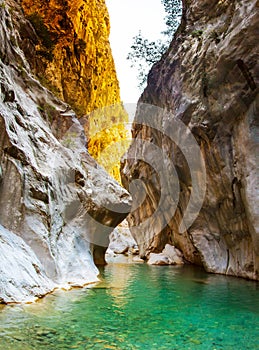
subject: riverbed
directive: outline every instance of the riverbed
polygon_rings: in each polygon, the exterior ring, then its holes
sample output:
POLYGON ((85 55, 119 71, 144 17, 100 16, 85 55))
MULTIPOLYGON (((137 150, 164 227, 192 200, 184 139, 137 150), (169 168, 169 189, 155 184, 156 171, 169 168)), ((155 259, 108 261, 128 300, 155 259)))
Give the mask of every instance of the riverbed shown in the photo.
POLYGON ((190 266, 149 266, 145 264, 117 263, 108 264, 101 272, 101 282, 81 289, 73 289, 69 291, 57 291, 34 304, 7 306, 2 306, 0 310, 0 349, 11 350, 88 349, 157 349, 210 349, 259 349, 259 283, 220 275, 207 274, 201 269, 190 266))

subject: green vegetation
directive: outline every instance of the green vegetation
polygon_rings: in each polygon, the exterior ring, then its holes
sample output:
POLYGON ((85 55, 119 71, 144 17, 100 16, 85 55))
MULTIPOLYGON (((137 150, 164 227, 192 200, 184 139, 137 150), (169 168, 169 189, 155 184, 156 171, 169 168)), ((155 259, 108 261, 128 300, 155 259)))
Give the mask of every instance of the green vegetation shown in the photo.
POLYGON ((42 104, 37 107, 38 110, 45 120, 47 120, 51 125, 53 121, 54 120, 55 116, 59 115, 59 113, 55 108, 54 106, 47 103, 42 104))
POLYGON ((194 32, 193 30, 191 34, 193 38, 196 37, 200 38, 202 36, 203 32, 202 30, 194 30, 194 32))
POLYGON ((168 47, 180 23, 182 12, 182 0, 161 0, 163 6, 165 11, 166 15, 164 19, 165 21, 166 29, 161 33, 163 38, 157 41, 150 41, 144 37, 140 31, 133 39, 133 43, 131 47, 131 50, 126 58, 131 61, 131 66, 137 69, 138 73, 139 86, 142 90, 144 84, 146 83, 147 77, 148 72, 153 64, 159 60, 168 47))
POLYGON ((59 96, 60 94, 60 90, 55 86, 51 84, 51 82, 42 75, 40 74, 37 75, 37 76, 41 84, 47 88, 49 90, 56 96, 59 96))

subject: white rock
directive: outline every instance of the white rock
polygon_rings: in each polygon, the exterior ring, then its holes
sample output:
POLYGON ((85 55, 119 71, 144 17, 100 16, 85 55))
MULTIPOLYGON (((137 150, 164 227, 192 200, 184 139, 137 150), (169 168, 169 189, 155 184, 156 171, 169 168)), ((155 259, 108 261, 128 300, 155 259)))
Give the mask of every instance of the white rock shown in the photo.
POLYGON ((170 262, 169 258, 161 253, 160 254, 152 253, 151 253, 149 257, 148 264, 151 265, 169 265, 170 263, 170 262))
POLYGON ((7 303, 16 302, 32 302, 55 288, 55 284, 47 277, 41 264, 32 250, 22 239, 0 225, 0 255, 1 259, 0 270, 0 301, 7 303))
POLYGON ((138 253, 138 249, 137 244, 133 237, 132 236, 127 223, 125 219, 110 235, 110 240, 109 249, 113 251, 116 254, 123 254, 128 252, 131 254, 136 254, 138 253))
POLYGON ((133 262, 140 263, 144 263, 144 260, 138 256, 134 256, 132 259, 133 262))
POLYGON ((182 253, 178 249, 171 245, 167 244, 166 245, 162 252, 158 254, 154 253, 151 253, 149 257, 148 264, 153 265, 179 265, 184 264, 183 257, 182 253))
POLYGON ((167 244, 166 245, 164 249, 163 248, 162 254, 168 257, 170 262, 170 264, 175 264, 179 265, 184 264, 183 257, 183 255, 180 250, 171 245, 167 244))

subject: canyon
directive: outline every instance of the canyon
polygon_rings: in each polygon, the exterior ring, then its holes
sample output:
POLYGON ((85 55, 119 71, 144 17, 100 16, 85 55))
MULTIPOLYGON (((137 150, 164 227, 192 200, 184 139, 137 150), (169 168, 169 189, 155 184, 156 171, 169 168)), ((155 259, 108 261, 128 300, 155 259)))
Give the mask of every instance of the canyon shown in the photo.
POLYGON ((52 0, 36 3, 29 0, 7 0, 0 3, 0 216, 0 303, 32 302, 58 288, 69 288, 97 282, 99 273, 96 266, 105 264, 105 255, 111 232, 115 251, 124 252, 123 229, 113 231, 126 217, 135 241, 128 237, 128 245, 133 251, 139 249, 141 261, 146 260, 151 264, 156 262, 199 265, 209 272, 258 280, 259 263, 258 160, 258 55, 257 51, 258 15, 258 2, 254 0, 184 0, 182 21, 168 49, 149 73, 147 86, 140 98, 132 128, 132 143, 121 161, 121 169, 119 174, 119 159, 126 150, 127 131, 125 127, 128 117, 121 103, 117 78, 108 38, 110 26, 105 0, 83 1, 66 1, 52 0), (115 152, 104 153, 105 148, 113 143, 121 145, 115 152))

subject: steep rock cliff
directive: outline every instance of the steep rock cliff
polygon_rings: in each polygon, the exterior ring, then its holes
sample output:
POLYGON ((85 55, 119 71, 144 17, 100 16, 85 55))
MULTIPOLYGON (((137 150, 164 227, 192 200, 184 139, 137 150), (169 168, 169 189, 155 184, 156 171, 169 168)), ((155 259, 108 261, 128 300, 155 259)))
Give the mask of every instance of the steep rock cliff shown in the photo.
MULTIPOLYGON (((174 195, 164 193, 163 209, 157 215, 156 211, 162 191, 161 184, 152 167, 157 154, 148 153, 144 144, 139 152, 145 161, 134 158, 136 147, 132 145, 122 165, 123 182, 127 188, 132 179, 141 179, 147 196, 143 199, 143 192, 135 190, 135 201, 142 204, 130 215, 128 220, 134 237, 139 244, 142 256, 149 256, 150 252, 161 252, 167 242, 181 249, 187 261, 205 266, 206 271, 258 279, 259 263, 259 254, 258 155, 259 151, 258 138, 258 38, 258 1, 254 0, 189 0, 182 3, 184 8, 182 22, 169 48, 160 61, 152 68, 148 78, 148 85, 140 99, 133 129, 133 137, 137 140, 146 140, 158 146, 164 153, 168 154, 175 167, 179 185, 179 200, 174 215, 170 217, 170 209, 173 205, 174 195), (190 129, 198 144, 205 163, 207 180, 197 186, 202 174, 199 168, 193 169, 189 168, 180 145, 178 148, 166 134, 170 128, 175 128, 176 120, 180 120, 190 129), (183 231, 179 228, 191 197, 198 187, 206 189, 203 205, 192 225, 183 231), (142 124, 143 116, 146 112, 143 103, 159 106, 166 113, 160 112, 149 116, 151 127, 142 124), (197 182, 194 187, 190 174, 192 170, 196 173, 197 182), (144 233, 141 225, 147 221, 144 233)), ((159 170, 168 168, 164 161, 159 170)))
POLYGON ((128 193, 104 171, 88 153, 86 147, 87 141, 83 129, 71 107, 57 98, 37 81, 31 72, 30 67, 20 46, 19 26, 26 28, 31 28, 17 3, 9 1, 0 6, 0 128, 0 278, 0 302, 29 302, 61 286, 81 285, 97 281, 98 271, 94 264, 93 256, 96 262, 102 262, 105 249, 108 245, 108 235, 118 223, 124 219, 130 206, 130 199, 128 193))
POLYGON ((119 178, 119 158, 125 151, 125 147, 120 150, 116 160, 109 163, 109 159, 101 159, 100 154, 105 146, 126 138, 126 132, 124 125, 128 117, 120 103, 120 92, 113 59, 109 43, 109 34, 110 30, 109 15, 104 0, 84 1, 67 0, 67 1, 54 0, 39 2, 28 0, 21 0, 21 4, 27 17, 30 22, 31 26, 20 25, 20 33, 21 45, 34 73, 38 76, 42 83, 50 89, 61 99, 71 105, 80 117, 86 133, 89 139, 88 148, 91 155, 103 161, 102 165, 115 177, 119 178), (116 105, 113 116, 91 113, 97 109, 112 105, 116 105), (106 137, 105 130, 108 124, 109 137, 106 137))

